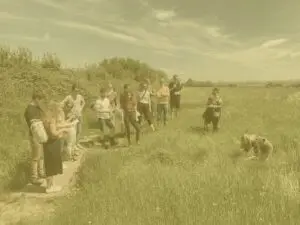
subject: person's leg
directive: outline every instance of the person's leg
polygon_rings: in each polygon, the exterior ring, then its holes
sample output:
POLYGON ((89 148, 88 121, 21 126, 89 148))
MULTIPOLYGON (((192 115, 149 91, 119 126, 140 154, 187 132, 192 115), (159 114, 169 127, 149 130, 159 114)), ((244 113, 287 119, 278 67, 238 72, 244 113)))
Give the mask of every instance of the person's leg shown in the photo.
POLYGON ((43 145, 39 143, 31 136, 30 138, 31 150, 31 177, 30 181, 32 184, 39 185, 40 185, 44 182, 40 179, 39 178, 39 174, 40 170, 43 170, 43 174, 44 172, 43 167, 44 169, 42 157, 43 145))
POLYGON ((111 145, 116 145, 115 136, 115 127, 112 121, 110 120, 112 119, 109 119, 105 120, 106 125, 109 129, 110 130, 110 134, 109 139, 111 140, 109 140, 111 145))
POLYGON ((155 131, 155 128, 153 122, 151 113, 149 104, 144 104, 143 107, 143 113, 145 117, 145 118, 147 121, 152 130, 155 131))
POLYGON ((81 115, 78 119, 79 121, 76 126, 76 145, 79 147, 81 147, 80 143, 79 145, 80 136, 82 132, 82 127, 83 119, 81 115))
POLYGON ((175 104, 175 99, 173 95, 171 95, 170 98, 170 105, 169 103, 170 107, 170 113, 169 111, 171 119, 175 118, 174 117, 174 112, 175 106, 174 102, 175 104))
POLYGON ((163 118, 164 124, 165 126, 167 123, 168 109, 168 105, 167 104, 163 104, 162 107, 163 118))
POLYGON ((131 144, 131 140, 130 127, 130 123, 129 112, 124 112, 124 124, 127 140, 129 145, 131 144))
POLYGON ((212 119, 213 128, 213 132, 217 132, 219 129, 219 117, 214 116, 212 119))
POLYGON ((176 95, 175 98, 175 117, 178 117, 179 109, 180 111, 181 100, 181 96, 180 95, 176 95))
POLYGON ((157 124, 160 125, 162 117, 163 109, 163 105, 161 104, 157 104, 157 116, 156 114, 157 118, 156 117, 157 121, 157 124))
POLYGON ((140 144, 139 143, 140 139, 140 131, 141 133, 139 124, 136 120, 136 118, 135 113, 130 113, 128 116, 128 118, 130 122, 134 128, 136 132, 136 143, 140 144))

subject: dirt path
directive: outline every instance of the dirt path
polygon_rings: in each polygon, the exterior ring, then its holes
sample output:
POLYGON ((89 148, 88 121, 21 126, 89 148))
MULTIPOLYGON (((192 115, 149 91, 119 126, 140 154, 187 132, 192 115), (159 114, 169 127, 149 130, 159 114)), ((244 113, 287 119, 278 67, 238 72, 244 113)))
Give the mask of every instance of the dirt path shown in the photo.
MULTIPOLYGON (((63 188, 62 192, 50 194, 45 194, 45 183, 40 187, 28 184, 28 185, 18 192, 14 192, 8 193, 2 196, 2 199, 0 199, 0 225, 10 225, 17 224, 23 220, 28 220, 28 218, 33 221, 41 218, 41 216, 50 216, 54 211, 55 206, 56 202, 54 197, 64 196, 74 192, 75 187, 76 175, 78 171, 80 166, 84 160, 85 156, 87 152, 92 151, 92 148, 87 148, 87 150, 80 152, 79 156, 77 161, 73 162, 65 162, 64 165, 65 166, 63 174, 56 177, 56 184, 63 188)), ((95 138, 95 134, 94 136, 85 137, 82 142, 86 144, 93 142, 95 138)), ((104 151, 98 146, 97 152, 99 153, 104 151)))
MULTIPOLYGON (((16 225, 25 220, 27 222, 29 218, 33 223, 47 217, 51 216, 54 212, 58 197, 70 195, 70 196, 76 192, 76 188, 74 184, 76 183, 76 175, 87 154, 104 154, 108 151, 120 151, 128 149, 125 145, 125 141, 123 138, 119 139, 119 146, 113 149, 105 150, 97 143, 98 136, 92 133, 88 136, 85 136, 81 142, 86 148, 86 150, 81 152, 76 162, 65 162, 64 164, 66 167, 63 174, 56 177, 55 181, 57 185, 61 186, 63 189, 60 193, 45 194, 45 183, 40 187, 28 184, 21 191, 17 192, 8 193, 0 197, 0 225, 16 225)), ((146 131, 144 134, 149 132, 146 131)))

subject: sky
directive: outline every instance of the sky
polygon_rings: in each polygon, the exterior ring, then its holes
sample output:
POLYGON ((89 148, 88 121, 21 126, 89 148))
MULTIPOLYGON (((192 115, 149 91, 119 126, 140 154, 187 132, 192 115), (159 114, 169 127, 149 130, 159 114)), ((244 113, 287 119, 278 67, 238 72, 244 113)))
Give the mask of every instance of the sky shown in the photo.
POLYGON ((15 47, 21 46, 29 48, 37 56, 41 56, 45 52, 55 53, 62 61, 64 66, 79 67, 87 63, 99 62, 105 58, 117 56, 122 57, 129 57, 143 61, 155 68, 161 69, 170 74, 178 74, 184 79, 221 81, 279 80, 300 78, 300 22, 300 0, 290 0, 164 0, 0 0, 0 44, 15 47))

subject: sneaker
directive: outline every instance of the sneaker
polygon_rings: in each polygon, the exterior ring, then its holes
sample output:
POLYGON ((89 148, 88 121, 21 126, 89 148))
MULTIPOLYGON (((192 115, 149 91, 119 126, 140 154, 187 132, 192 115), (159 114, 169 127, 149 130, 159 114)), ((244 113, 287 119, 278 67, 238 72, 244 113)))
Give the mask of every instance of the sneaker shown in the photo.
POLYGON ((31 179, 30 183, 34 185, 38 185, 39 186, 43 184, 44 180, 42 179, 32 178, 34 179, 31 179))
POLYGON ((48 188, 46 188, 45 192, 48 193, 52 193, 59 192, 63 189, 59 186, 52 186, 48 188))

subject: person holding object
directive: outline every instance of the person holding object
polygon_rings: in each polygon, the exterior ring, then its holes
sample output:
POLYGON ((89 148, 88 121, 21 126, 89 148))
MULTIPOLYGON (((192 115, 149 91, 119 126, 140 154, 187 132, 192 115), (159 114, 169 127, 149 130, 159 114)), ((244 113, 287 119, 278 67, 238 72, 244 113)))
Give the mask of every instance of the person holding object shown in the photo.
POLYGON ((75 124, 60 121, 60 107, 59 103, 51 102, 48 106, 43 119, 44 125, 48 135, 48 141, 43 144, 44 156, 44 165, 45 169, 47 186, 46 187, 46 193, 50 193, 60 191, 62 187, 54 185, 54 176, 58 175, 63 173, 63 166, 61 153, 62 149, 62 140, 64 136, 68 131, 68 129, 75 124))
MULTIPOLYGON (((27 107, 24 114, 25 120, 27 124, 29 131, 29 138, 31 149, 31 161, 30 165, 31 173, 30 182, 35 185, 40 185, 43 183, 43 179, 41 179, 45 177, 44 169, 43 150, 43 144, 38 140, 34 136, 32 130, 33 126, 32 126, 34 122, 42 122, 42 120, 44 112, 43 108, 45 103, 46 97, 42 90, 41 89, 38 89, 34 90, 32 95, 32 99, 30 103, 27 107)), ((47 140, 47 136, 45 140, 47 140)))
POLYGON ((223 102, 219 94, 219 90, 218 88, 214 88, 211 95, 209 97, 207 101, 207 106, 205 111, 203 114, 204 123, 204 127, 205 131, 208 131, 208 126, 211 122, 213 126, 213 131, 215 132, 219 130, 219 123, 221 115, 221 110, 223 103, 223 102))
POLYGON ((155 129, 154 125, 152 121, 151 108, 151 94, 148 88, 147 84, 143 83, 140 84, 140 89, 138 92, 138 102, 137 109, 141 116, 140 115, 139 122, 141 126, 142 118, 144 117, 147 121, 152 130, 155 131, 155 129))

